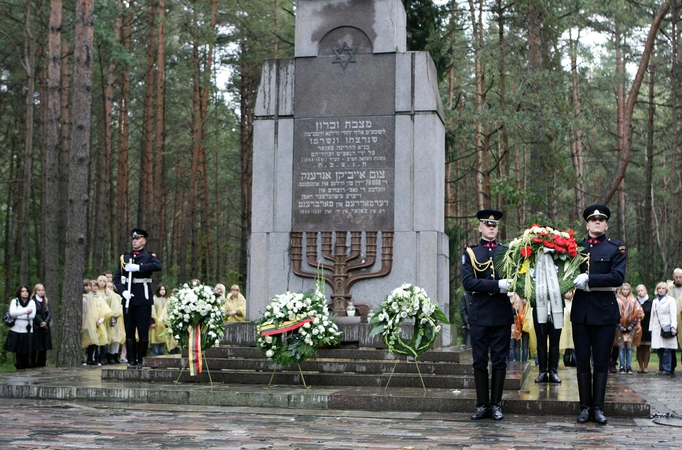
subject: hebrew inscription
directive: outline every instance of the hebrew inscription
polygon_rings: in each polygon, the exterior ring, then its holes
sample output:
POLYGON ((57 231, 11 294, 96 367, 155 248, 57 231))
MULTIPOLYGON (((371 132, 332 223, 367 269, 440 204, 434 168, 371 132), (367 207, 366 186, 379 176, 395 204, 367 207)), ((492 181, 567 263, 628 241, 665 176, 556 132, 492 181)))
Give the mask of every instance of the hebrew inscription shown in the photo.
POLYGON ((394 206, 394 116, 370 116, 366 117, 342 117, 319 119, 296 119, 294 129, 293 229, 303 231, 332 230, 392 230, 394 206))

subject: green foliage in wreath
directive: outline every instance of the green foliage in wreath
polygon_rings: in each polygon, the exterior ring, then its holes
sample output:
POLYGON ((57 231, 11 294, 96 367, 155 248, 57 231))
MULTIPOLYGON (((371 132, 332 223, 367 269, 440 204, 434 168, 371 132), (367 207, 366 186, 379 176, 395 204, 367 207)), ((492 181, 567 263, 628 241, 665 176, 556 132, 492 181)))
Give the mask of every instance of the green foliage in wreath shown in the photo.
POLYGON ((389 352, 399 354, 417 357, 432 347, 435 340, 441 330, 441 323, 446 324, 450 323, 447 317, 427 295, 425 289, 409 284, 403 284, 402 286, 392 291, 381 305, 379 310, 372 316, 370 323, 373 327, 370 336, 380 335, 389 352), (414 320, 414 331, 411 339, 405 339, 400 335, 402 323, 407 320, 414 320))

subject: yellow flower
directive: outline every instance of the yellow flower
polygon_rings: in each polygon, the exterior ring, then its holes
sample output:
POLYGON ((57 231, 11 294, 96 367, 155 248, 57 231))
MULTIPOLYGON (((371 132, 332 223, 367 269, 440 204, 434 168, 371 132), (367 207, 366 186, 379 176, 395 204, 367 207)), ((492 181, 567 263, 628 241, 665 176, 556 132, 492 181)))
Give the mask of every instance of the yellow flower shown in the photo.
POLYGON ((524 274, 527 273, 530 265, 530 259, 525 258, 521 268, 519 272, 520 274, 524 274))

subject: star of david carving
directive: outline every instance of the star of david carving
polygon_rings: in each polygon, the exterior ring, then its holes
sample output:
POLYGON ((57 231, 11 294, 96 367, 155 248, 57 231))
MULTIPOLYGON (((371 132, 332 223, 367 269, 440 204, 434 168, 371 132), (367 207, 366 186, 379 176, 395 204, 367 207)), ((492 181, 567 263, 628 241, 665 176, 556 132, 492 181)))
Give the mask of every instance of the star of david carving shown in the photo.
POLYGON ((332 64, 340 64, 344 71, 349 63, 356 63, 355 53, 356 47, 350 47, 345 40, 340 48, 335 48, 333 49, 335 56, 334 61, 333 59, 332 64), (347 59, 342 56, 344 52, 348 53, 347 59))

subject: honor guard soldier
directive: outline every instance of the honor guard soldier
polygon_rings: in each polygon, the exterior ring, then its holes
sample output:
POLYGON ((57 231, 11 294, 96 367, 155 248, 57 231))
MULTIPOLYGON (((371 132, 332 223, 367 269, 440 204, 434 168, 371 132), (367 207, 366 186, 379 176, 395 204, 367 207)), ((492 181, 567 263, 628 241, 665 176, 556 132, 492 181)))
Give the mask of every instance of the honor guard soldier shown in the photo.
POLYGON ((465 290, 469 292, 468 319, 469 324, 477 402, 475 412, 471 417, 472 421, 491 417, 495 420, 503 420, 501 401, 506 373, 507 357, 510 344, 510 330, 514 320, 513 308, 507 294, 511 280, 497 278, 495 271, 493 258, 499 247, 495 241, 498 231, 499 222, 503 215, 501 211, 489 209, 478 211, 476 217, 480 220, 478 230, 481 234, 481 239, 478 245, 467 247, 462 255, 461 264, 462 283, 465 290), (492 365, 492 381, 489 393, 488 367, 489 352, 492 365))
POLYGON ((147 353, 149 341, 148 334, 151 321, 153 301, 152 280, 152 273, 162 270, 162 264, 154 253, 149 253, 144 248, 148 234, 145 230, 138 228, 131 229, 132 251, 120 256, 119 264, 113 279, 116 287, 122 298, 128 359, 128 367, 137 367, 142 365, 142 361, 147 353), (136 343, 136 331, 140 341, 136 343))
POLYGON ((591 420, 602 425, 608 423, 603 410, 611 350, 613 345, 615 331, 620 319, 620 312, 614 290, 623 284, 626 270, 626 248, 622 242, 605 237, 611 212, 605 205, 595 204, 585 209, 583 215, 589 235, 579 245, 584 248, 585 255, 588 259, 580 267, 581 272, 574 281, 577 288, 573 301, 571 315, 581 412, 577 419, 577 423, 585 423, 591 420))

